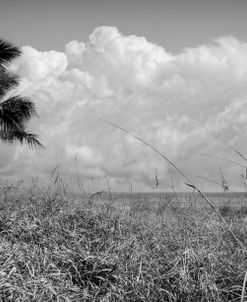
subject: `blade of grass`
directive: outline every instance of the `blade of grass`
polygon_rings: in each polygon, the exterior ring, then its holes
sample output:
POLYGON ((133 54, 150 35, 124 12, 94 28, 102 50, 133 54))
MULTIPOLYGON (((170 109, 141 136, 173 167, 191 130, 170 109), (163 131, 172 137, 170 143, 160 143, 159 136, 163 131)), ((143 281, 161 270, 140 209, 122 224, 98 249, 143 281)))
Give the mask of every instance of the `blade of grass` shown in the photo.
POLYGON ((239 151, 235 148, 229 144, 226 144, 236 153, 243 159, 246 161, 247 161, 247 158, 241 153, 239 152, 241 151, 239 151))
POLYGON ((232 231, 229 226, 224 219, 220 214, 212 203, 204 194, 194 183, 189 177, 188 177, 170 160, 157 149, 154 147, 149 143, 135 134, 121 127, 116 124, 106 120, 102 118, 99 119, 110 125, 135 138, 150 148, 155 152, 158 154, 174 168, 188 183, 184 184, 196 190, 209 205, 213 210, 225 226, 236 242, 242 249, 246 250, 246 248, 240 241, 232 231))
POLYGON ((208 154, 200 153, 196 155, 198 155, 208 157, 215 159, 221 160, 236 164, 237 165, 246 169, 247 167, 247 166, 233 160, 232 160, 222 157, 212 155, 208 154))
POLYGON ((242 289, 241 298, 241 302, 244 302, 245 290, 247 283, 247 271, 246 271, 244 280, 242 289))

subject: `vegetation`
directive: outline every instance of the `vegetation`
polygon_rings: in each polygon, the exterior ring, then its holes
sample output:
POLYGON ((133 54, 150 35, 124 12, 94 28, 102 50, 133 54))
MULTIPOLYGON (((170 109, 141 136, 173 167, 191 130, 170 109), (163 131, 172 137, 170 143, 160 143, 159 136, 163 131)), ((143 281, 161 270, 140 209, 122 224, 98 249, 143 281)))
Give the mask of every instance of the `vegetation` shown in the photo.
POLYGON ((7 66, 12 60, 18 57, 21 53, 20 49, 6 41, 0 39, 0 138, 4 141, 10 142, 11 143, 16 140, 22 143, 25 142, 31 147, 42 147, 42 145, 35 134, 28 132, 26 128, 26 124, 33 116, 37 115, 33 102, 28 98, 13 94, 9 96, 9 92, 13 90, 18 84, 18 77, 12 74, 8 71, 7 66))
MULTIPOLYGON (((130 200, 122 206, 111 197, 105 204, 93 198, 74 200, 57 183, 49 188, 41 189, 36 186, 25 190, 12 186, 2 188, 0 208, 0 301, 9 301, 138 301, 240 301, 244 296, 243 286, 247 262, 247 252, 238 244, 208 206, 198 209, 192 206, 180 207, 165 194, 155 205, 144 199, 130 200)), ((219 211, 243 245, 247 247, 247 208, 242 202, 242 208, 220 207, 219 211)))
MULTIPOLYGON (((245 202, 239 208, 232 206, 230 201, 217 207, 208 198, 181 170, 155 148, 141 138, 132 135, 157 153, 177 171, 197 194, 192 195, 205 202, 203 207, 194 207, 191 201, 185 206, 180 206, 168 195, 164 194, 159 202, 153 203, 141 197, 122 204, 116 201, 111 193, 102 203, 101 196, 104 192, 98 192, 88 197, 84 195, 78 200, 69 195, 59 175, 55 175, 55 181, 46 188, 39 188, 36 183, 30 189, 22 189, 21 184, 1 187, 0 198, 0 301, 6 302, 11 301, 62 301, 66 302, 93 301, 97 302, 118 301, 130 302, 201 301, 208 302, 243 301, 247 296, 246 290, 247 276, 247 213, 246 196, 241 195, 245 202)), ((29 99, 18 96, 8 96, 8 92, 18 84, 17 77, 9 73, 5 65, 21 54, 19 48, 0 40, 0 136, 2 140, 26 142, 30 146, 42 146, 35 135, 26 131, 26 123, 36 113, 34 105, 29 99)), ((221 185, 224 189, 224 197, 231 191, 222 173, 221 185)), ((126 130, 108 122, 112 126, 131 134, 126 130)))

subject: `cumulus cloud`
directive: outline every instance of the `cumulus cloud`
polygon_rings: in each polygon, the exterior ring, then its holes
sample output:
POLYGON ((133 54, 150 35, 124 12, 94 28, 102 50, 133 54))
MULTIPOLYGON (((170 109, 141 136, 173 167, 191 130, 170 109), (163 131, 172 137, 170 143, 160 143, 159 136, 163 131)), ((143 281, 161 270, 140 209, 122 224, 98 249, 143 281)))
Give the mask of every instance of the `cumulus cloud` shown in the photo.
MULTIPOLYGON (((47 149, 43 151, 31 151, 25 146, 5 146, 2 150, 1 174, 4 178, 35 176, 46 177, 50 168, 57 164, 61 165, 64 174, 70 175, 77 171, 83 178, 96 179, 102 184, 101 180, 108 179, 113 190, 125 190, 131 182, 136 190, 151 190, 154 186, 154 174, 157 169, 161 187, 166 188, 171 187, 170 178, 171 172, 167 165, 159 156, 135 139, 103 122, 100 118, 106 119, 134 132, 139 136, 145 139, 172 160, 190 176, 201 175, 214 179, 219 178, 219 167, 223 169, 235 186, 239 183, 240 167, 199 157, 197 153, 206 153, 233 158, 234 154, 228 147, 227 142, 245 153, 247 130, 247 45, 232 37, 221 38, 196 48, 188 48, 176 55, 167 52, 164 48, 149 42, 143 37, 122 35, 117 28, 104 26, 95 29, 86 42, 71 41, 66 45, 64 53, 52 51, 41 52, 29 46, 23 47, 23 55, 10 68, 23 78, 18 92, 31 97, 35 101, 40 118, 30 122, 30 128, 37 133, 47 149)), ((179 189, 183 189, 177 175, 171 174, 179 189)))

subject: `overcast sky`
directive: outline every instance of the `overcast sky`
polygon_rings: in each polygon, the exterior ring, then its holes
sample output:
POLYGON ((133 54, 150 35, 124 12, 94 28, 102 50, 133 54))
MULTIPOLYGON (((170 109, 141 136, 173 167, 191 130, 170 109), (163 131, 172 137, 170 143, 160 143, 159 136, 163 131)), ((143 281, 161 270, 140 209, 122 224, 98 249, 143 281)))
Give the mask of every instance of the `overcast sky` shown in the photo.
POLYGON ((1 147, 0 173, 2 178, 11 180, 35 176, 46 178, 52 168, 58 164, 67 177, 78 173, 87 182, 94 183, 94 190, 105 189, 108 181, 113 190, 128 190, 131 183, 134 190, 156 190, 154 176, 157 171, 161 189, 170 189, 172 179, 179 191, 184 189, 183 180, 154 153, 135 139, 104 123, 99 118, 106 119, 134 132, 152 144, 172 160, 205 190, 217 189, 213 185, 196 177, 200 176, 219 181, 221 170, 233 188, 242 189, 241 174, 245 172, 243 167, 228 162, 200 156, 199 153, 211 154, 237 161, 244 166, 245 162, 230 149, 229 144, 246 155, 247 123, 247 30, 247 1, 200 1, 196 0, 170 1, 124 0, 79 1, 51 0, 47 1, 31 0, 0 0, 0 36, 13 42, 22 48, 23 54, 10 68, 22 78, 19 90, 21 94, 29 96, 35 101, 40 118, 31 121, 30 129, 38 134, 47 149, 43 151, 31 151, 25 146, 14 145, 1 147))

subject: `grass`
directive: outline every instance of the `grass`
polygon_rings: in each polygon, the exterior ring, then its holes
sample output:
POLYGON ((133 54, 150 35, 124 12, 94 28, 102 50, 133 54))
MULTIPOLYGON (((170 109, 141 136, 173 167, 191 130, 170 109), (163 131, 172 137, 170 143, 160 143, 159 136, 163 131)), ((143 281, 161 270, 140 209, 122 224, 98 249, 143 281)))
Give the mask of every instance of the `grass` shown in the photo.
MULTIPOLYGON (((208 207, 184 207, 174 206, 172 199, 167 195, 154 206, 148 199, 131 200, 128 207, 124 209, 115 204, 113 196, 110 192, 108 201, 103 204, 95 202, 94 198, 100 196, 103 192, 99 192, 79 201, 73 201, 66 193, 66 189, 56 168, 51 174, 55 178, 54 185, 42 191, 38 189, 37 184, 28 192, 21 195, 16 193, 16 187, 2 188, 2 200, 0 204, 0 232, 1 236, 0 251, 0 295, 1 301, 115 301, 137 302, 142 301, 239 301, 244 302, 246 296, 247 272, 247 206, 233 208, 230 201, 218 207, 172 162, 158 150, 143 139, 116 125, 105 121, 112 126, 131 135, 158 154, 181 175, 190 187, 197 193, 197 197, 204 201, 208 207)), ((230 189, 222 173, 222 185, 226 194, 230 189)), ((240 152, 235 149, 233 150, 244 159, 240 152)))
MULTIPOLYGON (((123 211, 112 200, 100 208, 96 202, 82 200, 76 203, 61 190, 36 188, 20 192, 14 187, 6 187, 2 189, 0 208, 0 301, 105 301, 119 301, 130 302, 149 301, 243 301, 247 298, 243 284, 246 285, 247 253, 234 239, 210 208, 174 207, 171 200, 160 200, 154 209, 147 200, 130 201, 130 206, 123 211)), ((247 246, 247 206, 236 210, 228 205, 217 209, 243 246, 247 246)))

